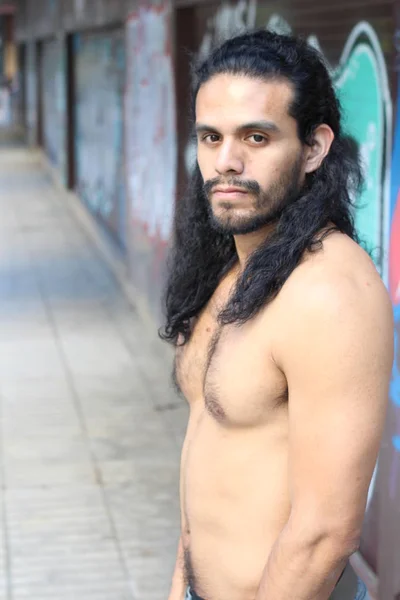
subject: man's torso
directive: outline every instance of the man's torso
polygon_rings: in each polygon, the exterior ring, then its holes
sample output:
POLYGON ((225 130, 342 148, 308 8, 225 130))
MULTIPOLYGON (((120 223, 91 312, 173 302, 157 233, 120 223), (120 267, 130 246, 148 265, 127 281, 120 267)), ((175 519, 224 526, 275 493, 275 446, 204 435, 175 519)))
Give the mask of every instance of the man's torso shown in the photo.
POLYGON ((190 407, 190 417, 181 460, 181 488, 182 539, 186 552, 186 566, 189 582, 199 596, 212 600, 254 600, 267 561, 273 545, 288 520, 291 510, 288 465, 288 391, 285 377, 274 361, 274 343, 290 343, 290 334, 285 326, 285 319, 291 303, 280 295, 254 318, 242 326, 230 325, 219 327, 217 315, 226 302, 235 280, 235 272, 224 279, 195 323, 190 341, 185 346, 177 348, 175 378, 190 407))
POLYGON ((287 467, 287 391, 285 378, 271 360, 270 349, 274 327, 272 305, 269 315, 263 314, 260 318, 270 321, 271 339, 260 334, 268 325, 259 328, 258 318, 240 327, 231 325, 220 328, 217 322, 218 307, 222 306, 230 285, 229 276, 222 284, 196 323, 190 342, 177 352, 176 377, 182 392, 190 404, 190 420, 182 458, 181 484, 182 536, 197 593, 207 598, 252 599, 270 550, 288 518, 290 509, 287 467))

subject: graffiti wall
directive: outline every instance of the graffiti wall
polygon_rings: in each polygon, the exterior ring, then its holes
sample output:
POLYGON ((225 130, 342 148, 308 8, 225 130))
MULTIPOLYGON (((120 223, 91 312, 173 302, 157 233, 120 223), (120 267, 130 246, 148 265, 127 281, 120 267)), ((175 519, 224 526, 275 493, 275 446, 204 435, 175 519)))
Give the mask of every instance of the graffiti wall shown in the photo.
POLYGON ((392 116, 392 111, 386 64, 377 35, 371 26, 366 22, 361 22, 351 31, 338 66, 333 72, 334 79, 343 110, 345 131, 357 141, 360 151, 365 180, 365 188, 359 199, 359 205, 356 215, 356 225, 361 238, 365 242, 382 274, 386 278, 388 238, 385 225, 388 221, 388 215, 390 196, 390 175, 392 116))
POLYGON ((26 69, 25 73, 26 83, 26 112, 27 140, 30 145, 35 145, 37 141, 38 108, 37 101, 37 91, 36 52, 36 44, 33 42, 28 42, 26 48, 26 69))
MULTIPOLYGON (((394 141, 391 188, 390 219, 389 283, 389 288, 394 309, 395 333, 395 353, 394 364, 390 389, 390 399, 389 416, 388 420, 390 444, 387 449, 389 474, 389 492, 388 496, 392 509, 398 513, 400 484, 400 167, 400 81, 397 96, 397 106, 396 125, 394 141)), ((400 573, 398 569, 395 585, 395 590, 400 591, 400 573)), ((400 519, 395 532, 400 536, 400 519)), ((396 538, 397 544, 400 539, 396 538)))
POLYGON ((66 180, 66 129, 65 125, 66 115, 66 60, 63 43, 57 40, 43 42, 41 62, 43 91, 42 97, 43 105, 43 136, 44 146, 47 156, 58 171, 64 184, 66 180))
POLYGON ((75 117, 75 129, 76 133, 75 148, 77 192, 90 211, 103 223, 106 229, 123 249, 126 244, 126 210, 124 172, 123 115, 123 100, 125 73, 125 54, 124 37, 122 29, 107 32, 76 35, 74 40, 76 96, 75 117))
POLYGON ((137 288, 145 291, 155 313, 159 313, 159 301, 166 250, 171 234, 175 203, 176 155, 176 133, 174 80, 171 50, 171 8, 167 2, 158 6, 142 7, 130 16, 127 22, 127 58, 128 66, 125 111, 126 135, 126 174, 130 211, 132 250, 134 257, 132 264, 132 276, 137 288))
POLYGON ((17 59, 18 69, 15 77, 13 99, 13 122, 19 126, 26 127, 26 44, 19 44, 17 55, 17 59))

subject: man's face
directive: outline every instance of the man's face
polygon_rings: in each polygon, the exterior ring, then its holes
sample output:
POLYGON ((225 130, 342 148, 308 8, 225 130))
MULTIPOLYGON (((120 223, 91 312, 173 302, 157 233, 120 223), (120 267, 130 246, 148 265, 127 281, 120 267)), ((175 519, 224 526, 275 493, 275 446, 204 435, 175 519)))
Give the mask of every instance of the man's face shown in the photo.
POLYGON ((201 86, 196 99, 196 126, 198 145, 197 159, 204 182, 204 189, 210 203, 210 210, 214 226, 230 234, 245 234, 260 229, 275 219, 281 207, 298 196, 304 177, 303 147, 298 137, 296 121, 287 113, 294 94, 289 82, 283 81, 265 81, 239 75, 222 74, 216 76, 201 86))

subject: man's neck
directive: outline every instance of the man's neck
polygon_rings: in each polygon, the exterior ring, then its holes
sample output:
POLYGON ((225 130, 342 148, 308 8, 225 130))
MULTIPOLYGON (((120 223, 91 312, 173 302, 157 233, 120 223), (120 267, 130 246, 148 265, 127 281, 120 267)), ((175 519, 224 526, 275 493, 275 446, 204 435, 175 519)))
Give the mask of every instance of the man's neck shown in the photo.
POLYGON ((247 234, 234 236, 236 250, 241 270, 243 270, 250 255, 270 237, 275 226, 271 224, 264 227, 265 228, 260 229, 255 232, 247 234))

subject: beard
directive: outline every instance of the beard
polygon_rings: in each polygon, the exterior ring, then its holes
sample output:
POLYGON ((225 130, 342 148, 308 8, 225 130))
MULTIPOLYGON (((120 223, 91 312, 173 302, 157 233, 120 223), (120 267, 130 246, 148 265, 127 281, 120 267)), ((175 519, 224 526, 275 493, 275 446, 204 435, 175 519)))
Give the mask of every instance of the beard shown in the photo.
POLYGON ((203 192, 208 200, 208 208, 210 224, 213 228, 221 233, 233 235, 242 235, 255 232, 277 221, 286 207, 300 197, 301 193, 300 176, 303 157, 299 156, 289 170, 281 174, 280 179, 270 185, 267 190, 263 190, 256 180, 243 180, 237 177, 231 177, 226 180, 220 177, 204 182, 203 187, 203 192), (211 202, 212 188, 222 184, 229 185, 242 188, 251 194, 254 200, 247 215, 238 215, 236 206, 228 202, 219 204, 224 211, 221 215, 216 215, 211 202))

